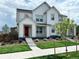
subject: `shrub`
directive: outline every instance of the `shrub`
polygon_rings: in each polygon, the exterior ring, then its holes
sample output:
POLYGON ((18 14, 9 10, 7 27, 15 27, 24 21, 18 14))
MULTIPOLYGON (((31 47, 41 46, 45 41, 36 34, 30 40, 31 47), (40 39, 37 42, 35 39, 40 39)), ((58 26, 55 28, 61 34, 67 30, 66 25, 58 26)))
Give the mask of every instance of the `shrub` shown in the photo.
POLYGON ((0 43, 3 39, 3 35, 0 34, 0 43))
POLYGON ((16 32, 10 32, 9 35, 10 39, 14 40, 18 40, 18 33, 16 32))
POLYGON ((0 37, 0 42, 7 43, 11 43, 9 44, 19 42, 18 37, 18 33, 16 31, 12 31, 14 32, 11 32, 7 34, 1 34, 0 37))

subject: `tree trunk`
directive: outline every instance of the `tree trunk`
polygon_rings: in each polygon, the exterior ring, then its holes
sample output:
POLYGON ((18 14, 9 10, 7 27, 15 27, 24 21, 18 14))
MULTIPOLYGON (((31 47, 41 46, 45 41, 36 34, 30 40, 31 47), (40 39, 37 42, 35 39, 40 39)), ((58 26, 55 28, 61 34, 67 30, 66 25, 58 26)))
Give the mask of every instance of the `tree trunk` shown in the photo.
POLYGON ((55 39, 54 41, 54 55, 56 54, 56 48, 55 47, 56 47, 55 43, 55 39))
MULTIPOLYGON (((65 43, 66 50, 65 48, 66 52, 66 58, 68 55, 67 43, 65 43)), ((66 36, 64 39, 67 41, 66 36)))

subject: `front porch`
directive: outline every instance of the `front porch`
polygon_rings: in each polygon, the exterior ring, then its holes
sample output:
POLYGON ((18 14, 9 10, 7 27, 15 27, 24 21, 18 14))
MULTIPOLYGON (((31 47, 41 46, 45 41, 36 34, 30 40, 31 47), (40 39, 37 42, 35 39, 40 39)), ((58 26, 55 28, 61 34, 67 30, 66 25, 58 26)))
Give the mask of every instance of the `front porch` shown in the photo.
POLYGON ((39 38, 44 37, 46 37, 46 32, 47 34, 46 27, 47 26, 36 26, 36 37, 41 37, 39 38))
POLYGON ((27 37, 32 37, 32 25, 24 25, 24 36, 27 37))
POLYGON ((32 31, 36 33, 36 34, 35 38, 36 37, 41 37, 39 38, 43 37, 46 37, 46 26, 36 26, 36 32, 35 30, 31 30, 33 29, 32 26, 33 25, 24 25, 24 37, 32 37, 32 35, 35 35, 35 34, 32 33, 32 31))
MULTIPOLYGON (((49 36, 47 29, 47 26, 45 25, 38 25, 32 24, 34 25, 30 24, 23 24, 19 26, 19 38, 23 37, 32 38, 46 38, 48 33, 49 36)), ((49 29, 49 28, 48 27, 48 29, 49 29)))

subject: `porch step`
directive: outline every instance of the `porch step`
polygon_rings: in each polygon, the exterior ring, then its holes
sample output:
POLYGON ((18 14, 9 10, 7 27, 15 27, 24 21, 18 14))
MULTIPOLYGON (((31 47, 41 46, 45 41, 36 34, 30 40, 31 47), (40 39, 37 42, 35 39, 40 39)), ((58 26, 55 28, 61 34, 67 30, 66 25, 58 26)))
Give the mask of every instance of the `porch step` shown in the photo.
POLYGON ((26 41, 29 46, 32 50, 36 50, 41 48, 38 48, 32 39, 33 38, 26 38, 26 41))

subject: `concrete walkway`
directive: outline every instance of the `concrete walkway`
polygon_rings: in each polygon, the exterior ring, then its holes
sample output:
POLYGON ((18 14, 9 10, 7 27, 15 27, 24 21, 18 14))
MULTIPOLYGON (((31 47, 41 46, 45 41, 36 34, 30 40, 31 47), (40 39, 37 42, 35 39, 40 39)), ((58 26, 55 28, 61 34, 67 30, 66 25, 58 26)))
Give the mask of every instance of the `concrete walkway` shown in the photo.
MULTIPOLYGON (((28 58, 41 56, 54 54, 54 49, 52 48, 48 49, 41 49, 30 51, 22 52, 14 53, 6 54, 2 54, 0 55, 0 59, 23 59, 27 58, 28 59, 28 58)), ((66 47, 58 47, 60 48, 56 48, 56 54, 61 53, 67 52, 66 51, 66 47)), ((68 51, 69 52, 76 51, 76 46, 69 46, 67 47, 68 51)), ((78 48, 78 52, 79 50, 79 45, 77 46, 78 48)))
POLYGON ((32 50, 39 50, 41 48, 38 48, 32 39, 33 38, 26 38, 26 41, 29 46, 32 50))

